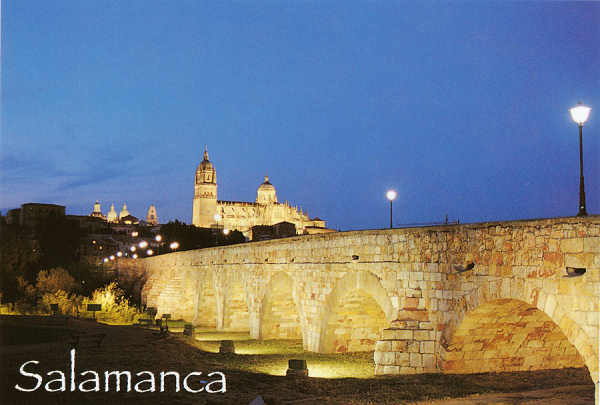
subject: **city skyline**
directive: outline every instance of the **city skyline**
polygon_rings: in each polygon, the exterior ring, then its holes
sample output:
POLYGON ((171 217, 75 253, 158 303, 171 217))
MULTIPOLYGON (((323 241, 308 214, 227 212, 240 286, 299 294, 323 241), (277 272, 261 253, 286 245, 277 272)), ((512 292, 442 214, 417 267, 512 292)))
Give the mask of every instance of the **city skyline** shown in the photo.
POLYGON ((150 204, 156 205, 161 223, 176 219, 191 223, 195 171, 206 144, 217 173, 220 200, 253 201, 265 174, 271 179, 280 201, 286 200, 327 221, 331 229, 383 228, 389 226, 389 203, 385 195, 390 187, 399 193, 394 202, 394 224, 451 221, 471 222, 577 215, 579 182, 578 131, 568 112, 579 100, 593 109, 583 130, 584 168, 588 214, 600 212, 598 111, 600 107, 599 50, 600 3, 514 3, 426 2, 418 4, 349 2, 343 9, 335 4, 263 2, 260 6, 242 2, 223 4, 187 2, 85 2, 2 1, 2 114, 0 204, 2 214, 27 202, 64 204, 70 214, 88 215, 98 199, 105 213, 113 202, 118 211, 125 201, 132 214, 143 219, 150 204))

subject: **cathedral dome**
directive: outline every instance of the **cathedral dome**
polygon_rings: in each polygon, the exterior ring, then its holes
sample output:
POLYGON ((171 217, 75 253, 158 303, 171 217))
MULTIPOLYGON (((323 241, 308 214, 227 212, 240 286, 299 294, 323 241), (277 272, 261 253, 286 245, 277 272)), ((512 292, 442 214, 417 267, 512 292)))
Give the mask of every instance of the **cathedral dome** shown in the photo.
POLYGON ((198 165, 197 171, 214 170, 212 163, 210 162, 206 146, 205 145, 205 149, 202 162, 198 165))
POLYGON ((119 215, 119 220, 120 220, 130 215, 130 214, 127 208, 126 203, 124 203, 123 207, 119 215))
POLYGON ((213 166, 208 157, 207 147, 205 145, 205 149, 202 162, 198 166, 196 172, 196 185, 207 184, 214 186, 216 186, 216 172, 213 166))
POLYGON ((277 201, 276 192, 275 188, 269 181, 268 176, 265 176, 264 181, 259 187, 257 191, 257 196, 256 203, 276 203, 277 201))

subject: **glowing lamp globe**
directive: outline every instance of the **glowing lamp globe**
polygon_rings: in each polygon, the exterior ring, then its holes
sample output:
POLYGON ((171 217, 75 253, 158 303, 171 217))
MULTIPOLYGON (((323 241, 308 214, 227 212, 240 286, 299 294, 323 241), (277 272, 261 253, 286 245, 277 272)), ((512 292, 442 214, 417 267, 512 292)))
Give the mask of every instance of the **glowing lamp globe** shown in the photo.
POLYGON ((591 108, 584 105, 580 102, 579 101, 578 105, 570 109, 570 113, 572 118, 574 122, 581 126, 586 122, 589 116, 591 109, 591 108))
POLYGON ((219 222, 218 221, 222 218, 221 217, 219 214, 215 214, 214 217, 215 221, 219 222))
POLYGON ((161 242, 162 241, 162 237, 161 235, 157 235, 156 234, 155 239, 157 242, 161 242))
POLYGON ((396 191, 392 190, 388 190, 390 191, 387 191, 386 196, 388 200, 393 201, 397 196, 397 195, 396 191))

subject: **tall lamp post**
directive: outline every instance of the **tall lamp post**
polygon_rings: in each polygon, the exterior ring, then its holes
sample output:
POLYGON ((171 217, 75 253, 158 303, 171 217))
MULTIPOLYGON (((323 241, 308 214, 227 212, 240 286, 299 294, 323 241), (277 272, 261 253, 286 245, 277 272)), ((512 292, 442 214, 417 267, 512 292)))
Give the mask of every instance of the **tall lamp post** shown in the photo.
POLYGON ((577 216, 587 216, 585 197, 584 183, 583 168, 583 158, 582 135, 582 129, 584 124, 587 120, 590 114, 591 108, 584 105, 580 101, 577 106, 570 109, 570 113, 573 120, 578 125, 579 129, 579 146, 580 168, 580 179, 579 202, 579 210, 577 216))
POLYGON ((393 207, 393 201, 396 197, 397 195, 396 191, 392 190, 388 190, 386 194, 386 196, 390 202, 390 229, 394 228, 393 227, 393 219, 392 221, 393 215, 393 210, 392 205, 393 207))

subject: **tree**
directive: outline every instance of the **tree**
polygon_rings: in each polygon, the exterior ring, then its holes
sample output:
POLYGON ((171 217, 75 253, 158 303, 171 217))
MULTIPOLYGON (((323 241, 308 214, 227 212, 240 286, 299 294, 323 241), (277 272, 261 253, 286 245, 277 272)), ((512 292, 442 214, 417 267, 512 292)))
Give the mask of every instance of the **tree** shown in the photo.
POLYGON ((2 299, 7 302, 14 302, 20 294, 19 285, 17 281, 17 277, 21 277, 26 281, 33 282, 39 269, 40 254, 38 245, 36 241, 25 238, 21 229, 15 225, 7 225, 2 227, 2 232, 0 232, 0 292, 2 292, 2 299))
POLYGON ((221 230, 217 229, 201 228, 183 223, 176 220, 161 226, 160 230, 167 250, 170 243, 176 241, 179 243, 179 250, 187 250, 210 247, 218 245, 227 245, 237 243, 243 243, 245 239, 242 233, 236 230, 231 232, 227 235, 224 235, 221 230))
POLYGON ((41 257, 40 263, 42 268, 67 267, 79 261, 79 250, 80 232, 78 224, 74 221, 70 221, 64 218, 49 218, 36 229, 37 238, 39 241, 41 257))
POLYGON ((167 247, 170 243, 175 241, 179 243, 179 250, 188 250, 207 247, 214 246, 215 240, 213 233, 210 229, 195 227, 197 226, 189 225, 176 220, 161 226, 160 231, 167 247))
POLYGON ((43 270, 38 273, 36 287, 39 294, 50 293, 54 293, 60 290, 64 291, 68 293, 74 292, 77 288, 77 284, 74 278, 64 269, 60 267, 48 270, 43 270))

